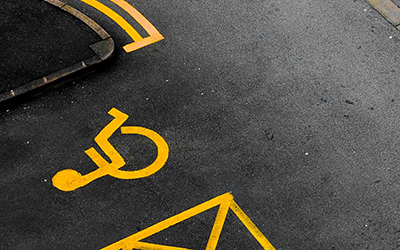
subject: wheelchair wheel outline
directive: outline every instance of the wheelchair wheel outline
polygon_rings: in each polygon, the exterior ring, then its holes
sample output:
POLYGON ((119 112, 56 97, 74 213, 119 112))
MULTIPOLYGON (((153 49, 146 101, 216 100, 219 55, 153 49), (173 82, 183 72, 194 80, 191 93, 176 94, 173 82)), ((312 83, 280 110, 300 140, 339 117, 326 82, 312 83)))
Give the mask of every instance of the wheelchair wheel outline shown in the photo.
POLYGON ((157 148, 157 157, 153 163, 146 167, 139 170, 127 171, 118 169, 112 170, 107 174, 120 179, 137 179, 147 177, 155 173, 161 169, 165 164, 168 158, 169 154, 169 149, 168 145, 164 139, 160 135, 154 131, 143 127, 135 126, 125 126, 121 128, 121 134, 136 134, 144 136, 148 138, 156 144, 157 148))

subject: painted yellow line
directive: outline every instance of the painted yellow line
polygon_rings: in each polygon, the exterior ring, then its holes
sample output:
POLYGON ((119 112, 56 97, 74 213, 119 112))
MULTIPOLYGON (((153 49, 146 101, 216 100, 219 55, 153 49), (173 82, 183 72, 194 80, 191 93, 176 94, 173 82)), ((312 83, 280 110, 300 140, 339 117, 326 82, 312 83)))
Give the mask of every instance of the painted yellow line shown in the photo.
POLYGON ((203 212, 209 209, 219 205, 223 201, 232 197, 233 197, 230 193, 226 193, 194 207, 178 214, 165 220, 137 233, 137 234, 133 235, 135 240, 141 240, 149 236, 159 232, 169 227, 203 212))
POLYGON ((137 10, 127 2, 123 0, 109 0, 117 5, 130 15, 134 19, 140 24, 149 35, 148 37, 143 38, 126 20, 114 11, 105 5, 101 3, 96 0, 80 0, 83 2, 95 8, 106 15, 117 23, 121 27, 124 29, 134 42, 126 45, 123 47, 126 52, 129 53, 136 50, 164 39, 164 38, 156 28, 137 10))
POLYGON ((229 193, 224 194, 219 196, 194 207, 162 221, 156 224, 123 239, 106 247, 102 248, 102 250, 111 250, 130 249, 134 248, 139 249, 159 250, 180 249, 182 248, 173 248, 165 246, 141 242, 146 238, 170 227, 194 216, 219 205, 220 206, 211 232, 209 238, 206 250, 215 250, 229 209, 232 209, 235 214, 265 250, 276 250, 272 245, 243 211, 234 200, 233 196, 229 193))
POLYGON ((132 43, 128 44, 123 47, 126 52, 129 53, 133 51, 137 50, 144 47, 157 42, 163 39, 164 39, 161 35, 160 37, 154 36, 149 36, 151 37, 147 37, 139 41, 132 43))
POLYGON ((132 6, 130 4, 123 0, 109 0, 116 4, 124 10, 138 22, 145 30, 150 36, 140 41, 136 41, 133 43, 123 46, 124 50, 128 53, 143 47, 161 40, 164 39, 164 38, 156 28, 137 10, 132 6))
POLYGON ((144 17, 141 13, 128 3, 126 1, 122 0, 110 0, 113 2, 123 9, 135 19, 146 31, 149 35, 153 35, 160 34, 158 30, 144 17))
POLYGON ((108 140, 117 129, 127 120, 129 116, 118 110, 113 108, 107 113, 115 118, 115 119, 108 124, 94 139, 104 153, 110 158, 112 166, 122 167, 126 163, 122 157, 110 143, 108 140))
POLYGON ((124 29, 127 33, 134 41, 138 41, 142 39, 143 39, 139 33, 123 18, 121 16, 105 5, 95 0, 80 0, 83 2, 95 8, 106 15, 117 23, 120 27, 124 29))
POLYGON ((122 179, 132 179, 143 178, 151 175, 160 170, 165 164, 168 158, 169 153, 169 149, 168 145, 164 139, 157 133, 149 129, 141 127, 133 126, 128 126, 124 127, 121 127, 121 134, 135 134, 142 135, 150 139, 156 144, 158 153, 157 157, 153 163, 146 167, 140 170, 132 171, 125 171, 121 170, 115 171, 109 175, 122 179))
POLYGON ((127 249, 139 241, 143 239, 159 232, 176 224, 194 216, 203 212, 211 208, 218 206, 223 201, 228 198, 234 197, 229 193, 227 193, 220 196, 214 198, 210 200, 178 214, 158 223, 139 232, 124 239, 102 249, 103 250, 117 250, 123 248, 127 248, 127 249))
POLYGON ((268 240, 261 232, 251 220, 244 212, 234 200, 232 200, 231 203, 230 207, 232 210, 250 232, 257 240, 262 246, 265 250, 276 250, 273 246, 268 240))
POLYGON ((66 169, 59 172, 51 179, 54 186, 63 191, 72 191, 87 184, 96 179, 104 176, 115 169, 120 168, 126 164, 122 157, 108 141, 108 138, 128 119, 128 115, 125 114, 114 108, 107 112, 115 118, 93 139, 110 159, 112 163, 108 163, 93 147, 85 151, 85 152, 94 162, 100 168, 95 171, 83 176, 77 171, 70 169, 66 169))
POLYGON ((162 245, 149 243, 141 242, 137 242, 131 247, 125 249, 131 250, 133 247, 133 249, 148 250, 191 250, 191 249, 176 247, 162 245))
POLYGON ((227 195, 221 203, 212 229, 206 249, 207 250, 212 250, 216 249, 217 245, 226 217, 228 213, 230 204, 233 199, 233 197, 228 196, 227 195))

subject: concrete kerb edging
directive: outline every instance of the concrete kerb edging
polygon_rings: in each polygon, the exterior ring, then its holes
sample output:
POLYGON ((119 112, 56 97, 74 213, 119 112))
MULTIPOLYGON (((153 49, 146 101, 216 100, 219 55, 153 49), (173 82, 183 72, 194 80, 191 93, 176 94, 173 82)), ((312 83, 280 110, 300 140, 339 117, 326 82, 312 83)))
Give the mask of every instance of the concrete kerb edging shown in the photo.
POLYGON ((89 46, 95 52, 95 56, 89 58, 58 71, 43 77, 11 90, 0 94, 0 103, 10 100, 18 96, 20 96, 38 88, 56 81, 98 64, 108 59, 113 55, 115 47, 114 41, 104 29, 94 21, 84 14, 74 8, 59 0, 43 0, 43 1, 53 5, 65 11, 79 19, 87 25, 101 37, 103 40, 89 46))
POLYGON ((389 0, 365 0, 375 9, 388 21, 399 30, 400 30, 400 8, 393 1, 389 0))

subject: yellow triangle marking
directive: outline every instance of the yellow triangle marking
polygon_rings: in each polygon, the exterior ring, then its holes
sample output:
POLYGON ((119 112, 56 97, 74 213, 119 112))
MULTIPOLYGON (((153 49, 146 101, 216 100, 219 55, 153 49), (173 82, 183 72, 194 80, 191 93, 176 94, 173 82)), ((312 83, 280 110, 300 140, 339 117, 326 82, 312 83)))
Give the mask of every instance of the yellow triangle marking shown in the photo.
POLYGON ((264 249, 273 250, 275 249, 265 236, 262 233, 251 220, 244 212, 234 200, 232 200, 231 203, 230 207, 236 215, 245 226, 256 239, 264 248, 264 249))
POLYGON ((168 246, 159 245, 141 242, 140 241, 161 231, 183 221, 210 209, 219 205, 220 206, 209 238, 206 250, 215 250, 229 209, 230 208, 264 249, 269 250, 276 250, 273 246, 238 205, 233 199, 235 198, 228 192, 203 203, 169 218, 158 223, 123 239, 104 248, 101 250, 110 250, 131 249, 133 248, 145 250, 160 250, 187 249, 185 248, 172 248, 168 246))
POLYGON ((132 247, 126 248, 130 250, 133 248, 133 249, 148 250, 190 250, 192 249, 176 247, 162 245, 149 243, 143 242, 136 242, 132 247))
POLYGON ((209 239, 206 249, 207 250, 211 250, 216 248, 225 220, 229 210, 230 203, 233 199, 233 197, 234 196, 230 197, 226 196, 220 205, 219 210, 216 217, 209 239))

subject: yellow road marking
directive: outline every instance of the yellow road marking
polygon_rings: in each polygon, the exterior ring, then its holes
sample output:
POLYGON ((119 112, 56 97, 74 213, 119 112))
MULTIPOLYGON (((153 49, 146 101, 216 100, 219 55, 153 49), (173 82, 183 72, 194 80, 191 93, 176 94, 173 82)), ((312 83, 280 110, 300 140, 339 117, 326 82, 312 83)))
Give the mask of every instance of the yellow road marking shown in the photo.
POLYGON ((119 170, 126 164, 122 157, 109 142, 108 140, 117 129, 127 120, 129 116, 114 108, 107 112, 114 118, 94 139, 101 149, 109 158, 111 162, 107 162, 93 147, 85 151, 85 152, 99 168, 85 175, 82 175, 77 171, 70 169, 63 170, 59 172, 53 177, 52 182, 54 186, 63 191, 72 191, 88 184, 94 180, 104 176, 109 175, 121 179, 132 179, 143 178, 152 175, 163 167, 168 159, 169 149, 168 145, 162 137, 152 130, 141 127, 130 126, 121 128, 121 132, 124 134, 139 134, 147 137, 155 143, 157 147, 158 153, 156 160, 151 164, 143 169, 132 171, 119 170))
POLYGON ((140 170, 132 171, 126 171, 120 170, 116 171, 111 174, 114 177, 122 179, 134 179, 141 178, 149 176, 153 174, 163 167, 166 162, 168 158, 169 150, 168 144, 165 141, 160 135, 153 131, 149 129, 141 127, 131 126, 127 126, 125 127, 121 127, 121 134, 135 134, 142 135, 147 137, 155 143, 158 149, 158 154, 156 160, 151 164, 145 168, 140 170))
MULTIPOLYGON (((191 249, 176 247, 161 245, 149 243, 142 242, 138 242, 133 245, 133 247, 133 249, 150 250, 191 250, 191 249)), ((132 247, 130 247, 125 249, 130 250, 132 249, 132 247)))
POLYGON ((117 23, 120 27, 124 29, 127 33, 134 41, 141 40, 142 38, 140 34, 123 18, 121 16, 105 5, 95 0, 80 0, 87 4, 95 8, 103 13, 109 17, 117 23))
POLYGON ((265 249, 274 249, 274 248, 264 235, 262 233, 251 220, 244 212, 234 200, 232 200, 230 206, 230 207, 236 215, 250 232, 264 248, 265 249))
POLYGON ((164 39, 164 38, 159 32, 141 13, 128 3, 126 1, 122 0, 110 0, 113 2, 123 9, 135 19, 145 30, 150 36, 146 38, 145 37, 142 41, 138 41, 124 46, 125 51, 129 53, 130 52, 164 39))
POLYGON ((234 200, 234 198, 230 193, 226 193, 194 207, 169 218, 123 239, 106 247, 102 248, 102 250, 138 249, 164 250, 181 249, 183 248, 172 248, 167 246, 146 243, 140 241, 163 230, 203 212, 219 205, 220 207, 209 238, 206 250, 215 250, 222 230, 223 225, 227 215, 229 208, 232 209, 239 219, 265 250, 276 250, 272 245, 244 212, 240 208, 234 200))
POLYGON ((103 13, 113 20, 127 32, 134 42, 126 45, 123 47, 126 52, 129 53, 136 50, 161 40, 164 38, 154 26, 137 10, 127 2, 123 0, 109 0, 121 8, 125 11, 139 23, 145 30, 149 35, 148 37, 144 38, 122 17, 118 14, 108 7, 101 3, 96 0, 80 0, 95 8, 103 13))
POLYGON ((216 219, 213 226, 206 249, 207 250, 211 250, 216 248, 225 220, 229 210, 230 202, 233 198, 232 196, 225 196, 222 200, 221 204, 220 205, 219 210, 217 214, 216 219))

